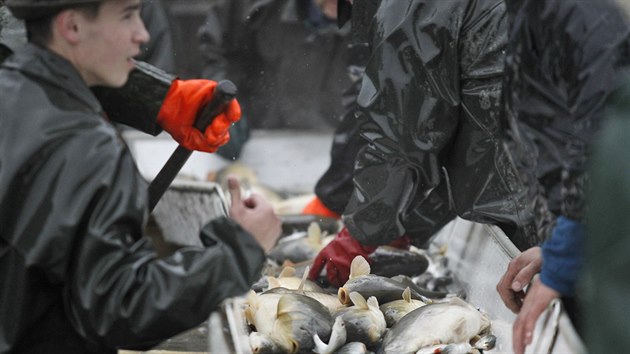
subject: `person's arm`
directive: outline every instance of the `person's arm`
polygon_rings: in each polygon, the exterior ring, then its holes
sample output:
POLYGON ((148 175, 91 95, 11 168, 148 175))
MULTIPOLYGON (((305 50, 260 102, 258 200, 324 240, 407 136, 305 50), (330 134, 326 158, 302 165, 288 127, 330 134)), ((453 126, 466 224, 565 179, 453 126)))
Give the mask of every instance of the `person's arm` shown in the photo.
POLYGON ((156 120, 173 81, 176 77, 159 68, 144 62, 136 62, 136 67, 130 74, 127 83, 121 88, 96 87, 92 89, 110 120, 133 127, 150 135, 157 135, 163 130, 156 120))
POLYGON ((203 133, 194 127, 195 122, 204 109, 213 99, 217 82, 210 80, 198 79, 182 80, 178 79, 156 67, 144 62, 136 62, 136 68, 131 72, 128 82, 121 88, 114 88, 96 87, 92 89, 101 103, 108 118, 119 123, 126 124, 153 135, 158 135, 163 128, 182 146, 190 150, 209 152, 214 152, 221 146, 227 143, 230 139, 229 130, 233 123, 237 122, 241 116, 240 106, 236 99, 231 100, 225 107, 223 111, 211 120, 210 124, 203 133))
MULTIPOLYGON (((354 177, 355 189, 343 218, 351 234, 363 243, 375 245, 388 242, 411 230, 411 238, 429 238, 435 230, 426 225, 442 226, 445 219, 454 216, 447 211, 453 209, 450 198, 455 194, 448 188, 457 185, 478 197, 479 190, 468 182, 450 181, 443 168, 458 169, 456 162, 466 163, 466 152, 478 154, 478 158, 493 162, 495 145, 498 141, 496 121, 500 112, 500 92, 502 73, 502 48, 506 40, 501 34, 505 24, 500 2, 473 13, 459 2, 416 1, 407 9, 393 1, 381 3, 376 19, 382 36, 373 47, 373 54, 367 68, 358 102, 367 118, 360 130, 370 143, 358 156, 354 177), (425 198, 433 191, 440 192, 439 198, 425 198), (414 225, 424 217, 432 222, 414 225), (431 209, 436 206, 443 211, 435 215, 431 209), (474 31, 476 36, 474 45, 469 40, 474 31), (435 11, 419 10, 430 5, 435 11), (456 17, 462 21, 444 21, 456 17), (442 184, 447 184, 445 188, 435 189, 442 184)), ((467 198, 458 207, 465 211, 473 197, 467 198)), ((489 162, 483 167, 493 167, 489 162)))
POLYGON ((519 14, 519 18, 524 19, 521 35, 521 51, 532 55, 522 54, 519 77, 529 79, 514 83, 527 86, 531 91, 524 92, 529 99, 521 102, 522 120, 529 125, 527 133, 539 144, 539 169, 555 176, 553 180, 547 178, 545 192, 560 215, 548 241, 542 244, 542 267, 539 281, 535 280, 528 290, 513 327, 513 347, 516 354, 523 353, 526 346, 532 342, 532 334, 539 317, 553 299, 562 296, 571 296, 575 294, 575 286, 582 265, 583 253, 584 226, 582 220, 585 207, 586 165, 591 142, 603 115, 604 103, 612 89, 622 42, 627 41, 627 27, 618 10, 610 7, 610 3, 569 1, 558 0, 545 2, 532 2, 519 14))
POLYGON ((3 44, 1 42, 0 44, 0 64, 13 53, 11 49, 3 44))
MULTIPOLYGON (((128 152, 122 149, 100 148, 92 136, 85 138, 97 148, 69 151, 69 160, 78 154, 76 161, 91 161, 74 175, 64 176, 64 190, 77 186, 77 192, 55 200, 70 207, 58 206, 65 216, 58 216, 65 221, 64 231, 75 236, 70 253, 71 261, 64 276, 66 311, 80 335, 108 348, 149 346, 199 324, 226 298, 244 294, 259 277, 265 258, 263 246, 267 249, 279 234, 280 227, 270 207, 261 210, 263 202, 254 205, 233 198, 232 202, 251 215, 239 216, 241 220, 254 219, 261 230, 268 230, 270 242, 258 243, 256 234, 250 234, 229 218, 218 218, 203 228, 200 236, 205 247, 184 247, 167 257, 158 259, 155 251, 142 235, 143 220, 146 216, 146 184, 140 177, 128 152)), ((54 243, 54 238, 40 238, 49 242, 54 243)))

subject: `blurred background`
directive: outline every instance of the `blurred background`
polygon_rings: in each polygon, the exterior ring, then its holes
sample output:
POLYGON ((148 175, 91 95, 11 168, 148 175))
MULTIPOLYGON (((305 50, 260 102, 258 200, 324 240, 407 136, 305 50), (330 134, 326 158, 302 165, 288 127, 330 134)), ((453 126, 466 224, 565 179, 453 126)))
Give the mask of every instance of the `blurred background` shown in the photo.
POLYGON ((164 4, 171 27, 172 32, 175 56, 175 73, 183 78, 191 78, 199 74, 202 68, 201 56, 195 38, 197 32, 202 23, 213 0, 161 0, 164 4))

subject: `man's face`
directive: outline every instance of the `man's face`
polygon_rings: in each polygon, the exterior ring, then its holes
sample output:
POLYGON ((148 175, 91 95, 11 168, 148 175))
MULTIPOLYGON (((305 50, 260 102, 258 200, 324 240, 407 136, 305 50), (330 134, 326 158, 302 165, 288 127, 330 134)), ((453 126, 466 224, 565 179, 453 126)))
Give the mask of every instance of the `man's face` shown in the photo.
POLYGON ((331 19, 337 19, 337 0, 315 0, 316 5, 321 9, 325 16, 331 19))
POLYGON ((140 45, 149 40, 149 35, 140 17, 140 0, 106 0, 102 4, 97 17, 91 18, 82 13, 78 12, 77 22, 81 29, 81 41, 77 49, 77 55, 74 62, 77 66, 83 78, 89 86, 99 85, 113 87, 119 87, 125 85, 129 74, 134 66, 132 58, 140 53, 140 45))

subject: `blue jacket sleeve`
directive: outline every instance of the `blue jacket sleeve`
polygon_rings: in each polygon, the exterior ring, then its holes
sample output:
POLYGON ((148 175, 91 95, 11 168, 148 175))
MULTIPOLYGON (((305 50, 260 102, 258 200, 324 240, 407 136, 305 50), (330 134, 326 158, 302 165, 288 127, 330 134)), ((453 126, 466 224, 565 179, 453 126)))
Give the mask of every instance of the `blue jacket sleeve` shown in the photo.
POLYGON ((573 296, 575 293, 575 287, 583 262, 583 248, 585 229, 584 224, 561 215, 557 220, 555 227, 550 238, 542 244, 542 248, 543 264, 540 276, 542 282, 560 293, 564 296, 573 296))

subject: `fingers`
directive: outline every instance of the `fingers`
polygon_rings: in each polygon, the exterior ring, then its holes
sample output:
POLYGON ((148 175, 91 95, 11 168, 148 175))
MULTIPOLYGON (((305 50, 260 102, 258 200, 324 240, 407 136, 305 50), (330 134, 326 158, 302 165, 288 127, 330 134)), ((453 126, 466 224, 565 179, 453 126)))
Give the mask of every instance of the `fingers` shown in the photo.
POLYGON ((518 292, 513 291, 511 286, 512 282, 512 276, 506 272, 501 279, 497 285, 496 289, 505 305, 509 308, 512 312, 517 313, 519 312, 522 304, 523 292, 518 292))
POLYGON ((244 203, 247 207, 252 209, 255 208, 265 201, 265 199, 261 196, 257 194, 253 194, 243 201, 245 202, 244 203))
POLYGON ((523 302, 522 309, 513 326, 513 347, 515 354, 522 354, 527 346, 532 343, 534 330, 538 319, 549 305, 553 299, 560 297, 559 293, 543 284, 540 280, 536 280, 532 284, 523 302))
POLYGON ((213 137, 220 136, 226 133, 232 125, 232 121, 229 120, 223 112, 215 117, 211 124, 207 127, 205 134, 208 137, 213 137))
POLYGON ((241 117, 241 109, 239 104, 237 100, 233 99, 230 103, 225 111, 225 114, 228 119, 232 122, 237 122, 241 117))
POLYGON ((526 299, 527 304, 524 304, 524 309, 518 317, 513 326, 513 348, 515 354, 523 354, 526 347, 532 343, 535 326, 538 318, 544 309, 544 307, 538 312, 538 306, 530 304, 534 298, 531 299, 526 299))
POLYGON ((240 184, 238 180, 235 176, 228 176, 228 189, 230 193, 231 199, 231 205, 234 206, 240 205, 242 202, 241 192, 241 188, 240 184))
POLYGON ((530 283, 533 278, 540 270, 542 261, 540 247, 534 247, 524 252, 510 262, 506 271, 498 283, 496 288, 503 302, 512 312, 517 313, 521 310, 522 302, 524 295, 524 288, 530 283))
POLYGON ((522 315, 519 315, 513 326, 513 336, 512 334, 513 342, 513 349, 515 354, 523 354, 526 346, 525 343, 526 336, 531 342, 532 331, 525 331, 525 323, 526 319, 524 319, 522 315))
POLYGON ((528 283, 529 284, 535 275, 540 270, 530 264, 525 265, 514 277, 510 285, 511 289, 516 292, 522 291, 528 283))

